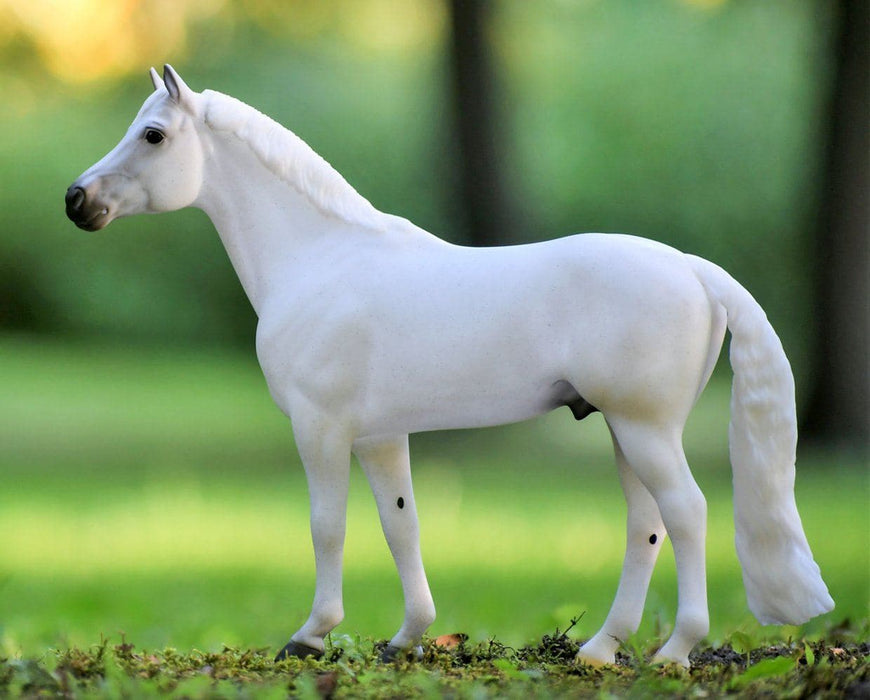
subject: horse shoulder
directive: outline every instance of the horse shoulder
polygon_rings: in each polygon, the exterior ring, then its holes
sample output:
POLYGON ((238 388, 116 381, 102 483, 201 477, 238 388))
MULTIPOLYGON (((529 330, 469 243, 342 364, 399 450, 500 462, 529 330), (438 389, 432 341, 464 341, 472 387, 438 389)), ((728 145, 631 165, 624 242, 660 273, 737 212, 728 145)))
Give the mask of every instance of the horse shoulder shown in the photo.
POLYGON ((286 415, 291 415, 294 404, 303 398, 310 405, 335 413, 352 404, 360 396, 365 380, 370 334, 364 302, 348 294, 325 294, 309 296, 304 302, 296 300, 270 305, 260 317, 257 330, 257 356, 273 398, 286 415))

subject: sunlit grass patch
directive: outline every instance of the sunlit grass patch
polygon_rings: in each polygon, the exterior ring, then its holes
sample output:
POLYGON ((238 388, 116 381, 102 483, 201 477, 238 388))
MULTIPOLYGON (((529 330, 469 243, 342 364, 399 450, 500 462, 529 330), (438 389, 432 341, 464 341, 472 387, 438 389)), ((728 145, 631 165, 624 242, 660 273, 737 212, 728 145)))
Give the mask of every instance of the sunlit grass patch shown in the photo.
MULTIPOLYGON (((6 633, 30 646, 55 625, 58 635, 65 619, 72 619, 67 631, 82 643, 123 630, 165 644, 181 637, 208 649, 226 642, 276 644, 304 619, 313 591, 314 574, 304 484, 276 489, 179 484, 157 485, 123 497, 96 493, 92 500, 72 504, 33 497, 24 503, 4 505, 0 517, 4 571, 3 592, 6 633), (26 632, 31 620, 39 620, 39 631, 26 632), (91 636, 80 636, 81 624, 91 636)), ((510 479, 500 488, 468 479, 441 494, 428 479, 443 476, 443 466, 428 477, 424 463, 418 490, 423 532, 423 552, 439 613, 434 632, 467 631, 479 640, 493 634, 516 644, 585 612, 576 634, 588 637, 603 620, 615 590, 622 559, 624 522, 618 489, 613 483, 587 483, 582 503, 570 489, 560 492, 548 481, 519 491, 510 479)), ((374 505, 361 474, 355 473, 350 502, 345 563, 346 620, 341 629, 389 637, 400 624, 402 603, 397 577, 381 534, 374 505)), ((709 498, 708 577, 714 640, 750 621, 734 549, 730 493, 716 490, 709 498)), ((866 553, 859 537, 839 537, 829 550, 820 537, 810 538, 839 608, 832 616, 865 617, 866 553)), ((666 546, 653 579, 643 634, 663 634, 672 626, 676 595, 673 556, 666 546)), ((802 507, 808 531, 825 533, 827 527, 847 527, 852 509, 815 498, 802 507)))

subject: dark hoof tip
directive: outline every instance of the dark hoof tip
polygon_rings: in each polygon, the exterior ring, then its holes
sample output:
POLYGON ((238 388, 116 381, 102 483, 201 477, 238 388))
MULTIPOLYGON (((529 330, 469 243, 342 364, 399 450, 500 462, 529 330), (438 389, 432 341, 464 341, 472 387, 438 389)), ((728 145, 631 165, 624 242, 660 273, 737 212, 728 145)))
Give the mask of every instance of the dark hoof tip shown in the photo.
POLYGON ((308 657, 312 657, 318 659, 322 657, 324 652, 320 650, 302 643, 290 640, 275 657, 275 663, 290 658, 296 658, 303 659, 308 657))
POLYGON ((381 651, 380 660, 383 663, 392 663, 402 661, 412 661, 422 659, 422 648, 418 646, 406 649, 389 644, 381 651))
POLYGON ((406 656, 407 650, 391 645, 387 645, 380 654, 380 661, 384 663, 392 663, 402 659, 406 656))

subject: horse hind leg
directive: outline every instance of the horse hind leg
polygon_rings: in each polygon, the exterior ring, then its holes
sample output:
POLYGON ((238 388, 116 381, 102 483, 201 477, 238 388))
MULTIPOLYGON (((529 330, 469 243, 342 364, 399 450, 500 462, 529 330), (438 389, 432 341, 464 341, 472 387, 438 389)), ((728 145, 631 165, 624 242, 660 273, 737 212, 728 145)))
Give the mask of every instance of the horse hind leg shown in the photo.
POLYGON ((595 665, 615 662, 615 653, 620 643, 636 632, 640 622, 652 572, 666 534, 657 504, 647 489, 634 473, 628 463, 616 438, 612 435, 619 477, 627 505, 626 551, 617 592, 609 613, 601 629, 581 647, 577 655, 577 660, 595 665))
POLYGON ((654 660, 675 662, 685 666, 689 665, 688 655, 695 645, 709 632, 709 618, 707 600, 705 559, 706 519, 706 502, 689 469, 681 444, 681 426, 677 428, 624 420, 610 420, 610 426, 628 464, 636 477, 641 481, 657 504, 663 523, 672 542, 677 570, 678 604, 673 634, 655 656, 654 660))
POLYGON ((421 655, 419 646, 422 636, 435 619, 435 608, 423 566, 419 538, 419 527, 411 479, 408 440, 407 434, 396 438, 358 440, 354 445, 354 451, 367 477, 376 500, 383 531, 400 576, 405 603, 405 616, 402 626, 390 641, 383 659, 390 660, 409 648, 421 655))

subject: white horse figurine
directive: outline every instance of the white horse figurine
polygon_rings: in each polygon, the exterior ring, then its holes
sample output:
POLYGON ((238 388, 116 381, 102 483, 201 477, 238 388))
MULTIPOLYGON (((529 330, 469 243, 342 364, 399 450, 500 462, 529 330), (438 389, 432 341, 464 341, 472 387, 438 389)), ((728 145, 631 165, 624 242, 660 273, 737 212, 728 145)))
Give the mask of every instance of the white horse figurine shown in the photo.
POLYGON ((96 232, 118 217, 198 206, 212 219, 259 320, 256 339, 257 355, 274 401, 290 419, 310 489, 312 537, 316 562, 316 590, 310 616, 277 657, 322 655, 325 637, 342 619, 342 561, 351 452, 356 455, 369 480, 403 588, 406 618, 384 654, 389 659, 406 650, 415 652, 436 614, 420 554, 418 524, 409 464, 408 433, 494 425, 523 420, 567 405, 578 419, 600 410, 612 434, 617 466, 628 509, 626 554, 616 597, 601 630, 582 646, 577 658, 588 663, 613 663, 616 647, 638 628, 651 573, 666 533, 672 538, 678 577, 678 607, 673 633, 655 658, 686 665, 693 646, 709 632, 705 559, 706 502, 689 470, 681 443, 684 422, 711 374, 727 328, 732 332, 731 361, 734 372, 730 444, 735 496, 736 543, 750 609, 761 622, 799 624, 834 607, 805 537, 794 499, 796 428, 793 376, 778 337, 750 294, 717 265, 648 240, 622 235, 583 234, 537 244, 478 249, 449 244, 398 217, 379 212, 297 136, 247 105, 215 91, 193 92, 169 65, 161 78, 152 68, 154 89, 118 146, 76 180, 66 194, 67 215, 81 228, 96 232))

